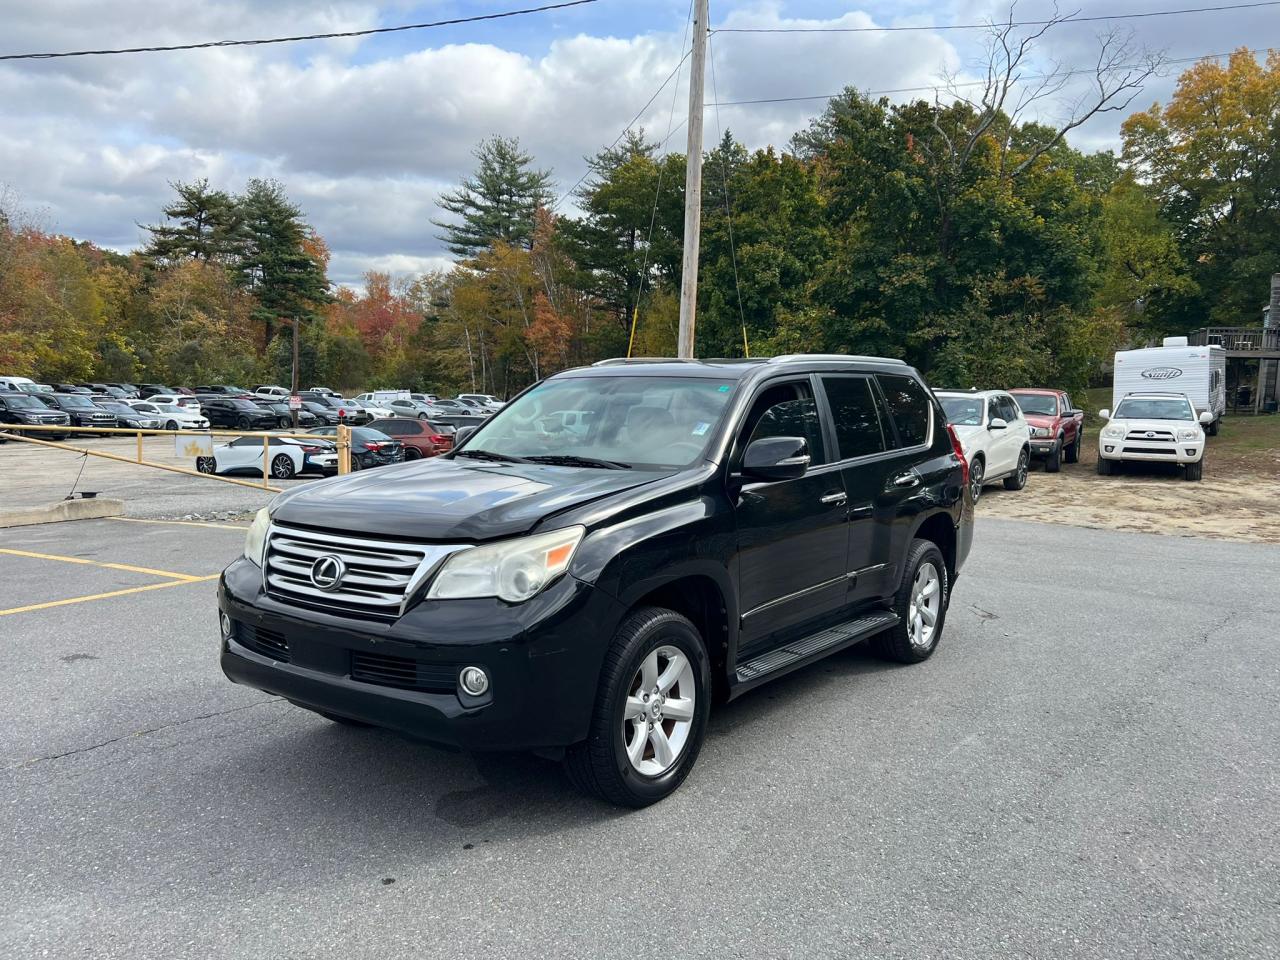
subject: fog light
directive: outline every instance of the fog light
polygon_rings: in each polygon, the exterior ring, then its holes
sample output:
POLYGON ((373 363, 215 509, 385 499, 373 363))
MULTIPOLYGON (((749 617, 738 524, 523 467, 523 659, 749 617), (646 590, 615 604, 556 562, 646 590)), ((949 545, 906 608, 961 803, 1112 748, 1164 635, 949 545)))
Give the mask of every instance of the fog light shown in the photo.
POLYGON ((1186 451, 1187 456, 1194 458, 1196 452, 1194 448, 1187 448, 1186 451))
POLYGON ((460 671, 459 682, 462 690, 470 696, 479 697, 485 694, 489 688, 489 679, 485 671, 481 667, 469 666, 460 671))
POLYGON ((1104 446, 1104 450, 1107 454, 1113 452, 1114 448, 1115 447, 1108 445, 1104 446))
POLYGON ((232 624, 230 619, 225 612, 220 611, 219 616, 220 626, 223 639, 230 639, 232 635, 232 624))

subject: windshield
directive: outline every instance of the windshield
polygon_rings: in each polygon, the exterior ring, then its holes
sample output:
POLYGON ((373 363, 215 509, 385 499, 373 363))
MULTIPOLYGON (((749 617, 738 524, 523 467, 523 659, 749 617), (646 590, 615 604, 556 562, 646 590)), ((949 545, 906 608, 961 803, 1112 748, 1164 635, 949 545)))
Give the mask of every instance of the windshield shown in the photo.
POLYGON ((59 402, 64 406, 77 409, 99 409, 87 395, 79 394, 63 395, 59 402))
POLYGON ((233 399, 229 401, 234 408, 244 410, 257 411, 261 409, 257 404, 252 401, 244 399, 233 399))
POLYGON ((7 395, 5 398, 7 404, 10 409, 27 409, 46 410, 49 408, 45 404, 33 397, 7 395))
POLYGON ((947 417, 948 422, 953 425, 981 426, 985 400, 975 397, 938 396, 939 400, 947 417))
POLYGON ((155 404, 155 409, 161 412, 171 414, 185 414, 188 412, 178 405, 169 403, 155 404))
POLYGON ((100 407, 113 413, 127 415, 135 415, 135 411, 127 405, 122 403, 112 403, 100 401, 96 404, 100 407))
POLYGON ((1184 398, 1157 398, 1143 399, 1129 398, 1122 401, 1113 415, 1115 419, 1195 420, 1194 412, 1189 402, 1184 398))
POLYGON ((530 390, 487 421, 465 444, 462 454, 488 452, 507 457, 560 459, 585 458, 642 468, 665 469, 690 465, 702 456, 731 395, 733 384, 724 380, 636 376, 592 377, 551 380, 530 390))
POLYGON ((1050 416, 1056 416, 1058 412, 1058 405, 1057 398, 1052 395, 1030 394, 1014 394, 1015 399, 1022 410, 1026 414, 1050 416))

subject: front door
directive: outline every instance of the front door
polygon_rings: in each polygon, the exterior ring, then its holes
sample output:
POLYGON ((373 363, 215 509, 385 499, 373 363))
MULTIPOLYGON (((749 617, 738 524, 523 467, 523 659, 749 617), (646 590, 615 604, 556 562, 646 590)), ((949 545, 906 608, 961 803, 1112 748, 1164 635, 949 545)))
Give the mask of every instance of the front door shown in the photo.
POLYGON ((847 498, 839 465, 831 462, 810 380, 805 378, 762 385, 737 441, 734 456, 734 473, 749 442, 768 437, 797 436, 806 438, 811 462, 805 477, 776 483, 735 480, 741 622, 738 660, 805 633, 808 626, 842 607, 846 598, 847 498))

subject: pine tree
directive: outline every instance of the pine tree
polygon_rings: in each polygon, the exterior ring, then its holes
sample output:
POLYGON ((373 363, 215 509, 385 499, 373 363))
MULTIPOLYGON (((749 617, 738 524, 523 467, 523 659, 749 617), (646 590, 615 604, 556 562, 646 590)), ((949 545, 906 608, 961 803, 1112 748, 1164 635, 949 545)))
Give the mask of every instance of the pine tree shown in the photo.
POLYGON ((439 201, 440 208, 460 219, 456 222, 431 221, 445 231, 440 237, 455 255, 470 259, 490 248, 497 242, 527 249, 531 246, 535 228, 535 211, 551 202, 550 171, 532 169, 532 156, 521 149, 518 139, 496 136, 481 142, 475 153, 478 163, 475 173, 463 179, 459 189, 442 195, 439 201))
POLYGON ((162 210, 169 223, 145 227, 151 234, 151 240, 143 254, 153 262, 170 265, 189 259, 204 261, 225 261, 234 257, 240 242, 240 225, 236 201, 224 191, 210 189, 206 178, 186 183, 178 181, 169 184, 178 195, 177 200, 162 210))

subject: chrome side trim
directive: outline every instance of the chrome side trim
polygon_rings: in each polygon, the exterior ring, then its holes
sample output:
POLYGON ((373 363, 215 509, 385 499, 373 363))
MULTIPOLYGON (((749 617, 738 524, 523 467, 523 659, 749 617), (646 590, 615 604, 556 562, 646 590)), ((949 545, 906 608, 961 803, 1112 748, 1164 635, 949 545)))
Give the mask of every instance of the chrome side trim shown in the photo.
POLYGON ((743 613, 741 619, 744 621, 750 617, 774 607, 846 581, 847 575, 841 576, 807 587, 789 594, 765 602, 743 613))

